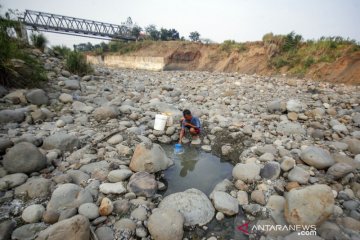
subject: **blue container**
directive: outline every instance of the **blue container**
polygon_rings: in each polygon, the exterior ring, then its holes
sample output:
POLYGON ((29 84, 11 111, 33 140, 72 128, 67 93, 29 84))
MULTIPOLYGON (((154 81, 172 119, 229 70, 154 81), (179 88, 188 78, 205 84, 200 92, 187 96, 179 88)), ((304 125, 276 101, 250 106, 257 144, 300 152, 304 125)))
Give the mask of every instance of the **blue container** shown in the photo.
POLYGON ((175 144, 174 151, 175 154, 180 154, 184 153, 184 149, 182 145, 183 144, 175 144))

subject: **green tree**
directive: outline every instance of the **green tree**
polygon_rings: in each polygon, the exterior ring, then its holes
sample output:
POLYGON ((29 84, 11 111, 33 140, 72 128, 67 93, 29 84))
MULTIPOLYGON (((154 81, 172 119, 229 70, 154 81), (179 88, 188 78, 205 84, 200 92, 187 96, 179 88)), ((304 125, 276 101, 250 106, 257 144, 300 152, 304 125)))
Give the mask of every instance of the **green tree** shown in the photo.
POLYGON ((131 35, 135 37, 137 38, 135 39, 138 39, 142 30, 142 28, 140 26, 136 25, 131 29, 131 35))
POLYGON ((200 34, 196 31, 192 32, 191 32, 189 36, 190 40, 196 42, 198 42, 200 39, 200 34))
POLYGON ((150 25, 146 27, 145 30, 146 34, 149 35, 152 40, 156 41, 160 39, 160 33, 157 29, 155 25, 150 25))

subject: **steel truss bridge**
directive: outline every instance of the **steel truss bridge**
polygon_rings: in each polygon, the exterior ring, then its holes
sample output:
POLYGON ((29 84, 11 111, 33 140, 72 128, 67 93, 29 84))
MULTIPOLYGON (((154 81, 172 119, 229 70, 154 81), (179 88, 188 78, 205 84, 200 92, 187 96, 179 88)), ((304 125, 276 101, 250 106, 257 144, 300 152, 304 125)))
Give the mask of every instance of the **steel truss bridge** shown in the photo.
POLYGON ((36 11, 30 10, 26 10, 23 17, 20 17, 19 20, 27 29, 32 30, 49 32, 72 35, 95 38, 120 40, 133 41, 137 39, 130 34, 130 29, 123 25, 119 25, 106 23, 90 20, 66 16, 55 14, 36 11))

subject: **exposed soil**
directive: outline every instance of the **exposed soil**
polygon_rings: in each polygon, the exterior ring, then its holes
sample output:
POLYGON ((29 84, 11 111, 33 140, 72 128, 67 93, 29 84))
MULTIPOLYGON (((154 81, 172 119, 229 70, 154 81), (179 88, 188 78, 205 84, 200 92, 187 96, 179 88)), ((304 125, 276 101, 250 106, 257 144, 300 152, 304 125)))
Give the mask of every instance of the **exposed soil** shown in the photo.
MULTIPOLYGON (((137 51, 126 54, 132 56, 165 57, 167 62, 165 70, 190 70, 226 72, 235 72, 248 74, 271 75, 288 74, 286 68, 280 71, 268 65, 269 59, 273 52, 261 42, 246 43, 246 50, 241 52, 232 52, 228 53, 220 50, 220 45, 216 44, 212 44, 208 45, 199 43, 179 42, 171 41, 173 42, 158 42, 146 46, 137 51)), ((324 81, 335 83, 343 83, 356 85, 360 85, 360 52, 354 52, 338 58, 335 62, 329 63, 321 63, 312 65, 308 70, 305 76, 305 78, 324 81)))

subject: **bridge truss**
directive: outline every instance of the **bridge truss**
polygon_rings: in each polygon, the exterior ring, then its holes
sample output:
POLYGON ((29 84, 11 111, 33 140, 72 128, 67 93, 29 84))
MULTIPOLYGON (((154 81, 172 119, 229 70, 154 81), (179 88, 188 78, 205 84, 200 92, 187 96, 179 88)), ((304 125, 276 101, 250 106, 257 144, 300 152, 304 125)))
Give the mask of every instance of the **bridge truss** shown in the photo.
POLYGON ((126 26, 100 22, 96 21, 60 15, 36 11, 30 10, 26 10, 23 17, 19 18, 23 25, 25 25, 27 29, 32 30, 50 32, 58 33, 63 34, 80 36, 104 39, 109 39, 122 40, 133 41, 137 39, 130 34, 130 30, 126 26))

